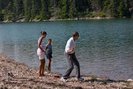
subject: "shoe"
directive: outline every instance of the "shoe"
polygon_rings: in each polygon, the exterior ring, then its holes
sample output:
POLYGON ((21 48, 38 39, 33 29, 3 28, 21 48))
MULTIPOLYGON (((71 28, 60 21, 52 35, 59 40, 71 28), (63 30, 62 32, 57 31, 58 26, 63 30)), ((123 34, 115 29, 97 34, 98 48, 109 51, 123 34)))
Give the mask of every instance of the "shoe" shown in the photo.
POLYGON ((76 78, 76 80, 80 81, 84 81, 84 78, 80 77, 81 78, 76 78))
POLYGON ((44 74, 48 75, 52 75, 51 74, 49 71, 45 71, 44 74))
POLYGON ((63 77, 62 77, 60 79, 62 82, 66 82, 68 80, 66 79, 63 77))
POLYGON ((47 70, 46 72, 45 70, 44 74, 48 74, 47 70))

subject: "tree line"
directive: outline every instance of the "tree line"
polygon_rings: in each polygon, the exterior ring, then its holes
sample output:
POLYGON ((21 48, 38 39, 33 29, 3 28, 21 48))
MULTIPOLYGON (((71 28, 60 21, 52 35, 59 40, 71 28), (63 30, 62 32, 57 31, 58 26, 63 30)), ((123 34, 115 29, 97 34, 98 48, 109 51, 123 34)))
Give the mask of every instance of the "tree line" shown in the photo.
POLYGON ((133 8, 133 0, 0 0, 0 21, 4 21, 6 20, 11 21, 15 21, 23 19, 25 21, 30 21, 37 20, 39 21, 51 19, 59 19, 76 18, 82 18, 87 17, 91 18, 96 17, 110 17, 121 18, 126 17, 124 18, 129 18, 132 16, 133 8))

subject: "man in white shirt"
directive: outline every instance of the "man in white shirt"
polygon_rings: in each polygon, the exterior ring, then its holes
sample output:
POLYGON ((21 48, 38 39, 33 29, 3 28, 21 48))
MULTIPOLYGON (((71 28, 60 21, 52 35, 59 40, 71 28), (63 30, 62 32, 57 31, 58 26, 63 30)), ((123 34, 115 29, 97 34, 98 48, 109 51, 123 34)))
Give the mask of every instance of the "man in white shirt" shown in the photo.
POLYGON ((79 33, 78 32, 74 32, 72 36, 67 42, 65 49, 65 54, 66 54, 69 65, 69 68, 68 69, 61 79, 61 81, 64 81, 65 83, 66 79, 68 79, 71 73, 74 68, 74 64, 76 67, 76 74, 77 80, 83 81, 81 80, 83 80, 80 75, 80 66, 78 61, 75 55, 75 49, 76 45, 75 41, 78 40, 79 36, 79 33))

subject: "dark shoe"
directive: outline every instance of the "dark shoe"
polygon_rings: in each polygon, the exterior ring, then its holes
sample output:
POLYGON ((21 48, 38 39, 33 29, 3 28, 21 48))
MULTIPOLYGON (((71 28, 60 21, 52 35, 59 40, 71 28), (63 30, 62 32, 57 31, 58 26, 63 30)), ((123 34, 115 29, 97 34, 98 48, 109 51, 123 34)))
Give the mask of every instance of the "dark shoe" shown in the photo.
POLYGON ((80 77, 81 78, 76 78, 76 80, 80 81, 84 81, 84 78, 80 77))

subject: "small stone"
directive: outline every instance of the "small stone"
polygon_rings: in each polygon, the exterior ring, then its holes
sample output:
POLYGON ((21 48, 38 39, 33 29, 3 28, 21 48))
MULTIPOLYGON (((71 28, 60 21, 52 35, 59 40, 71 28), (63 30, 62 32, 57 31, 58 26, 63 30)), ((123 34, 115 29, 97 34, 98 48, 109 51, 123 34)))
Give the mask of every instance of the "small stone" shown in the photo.
POLYGON ((126 81, 130 82, 133 82, 133 79, 129 79, 126 81))

